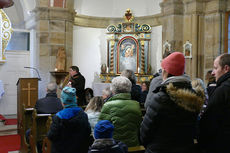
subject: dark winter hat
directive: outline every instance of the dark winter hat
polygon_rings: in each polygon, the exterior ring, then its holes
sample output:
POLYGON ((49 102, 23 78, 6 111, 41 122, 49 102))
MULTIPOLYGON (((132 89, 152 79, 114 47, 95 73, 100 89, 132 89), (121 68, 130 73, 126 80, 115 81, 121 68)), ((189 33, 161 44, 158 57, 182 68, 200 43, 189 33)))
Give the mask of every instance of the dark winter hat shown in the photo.
POLYGON ((94 131, 94 135, 95 139, 111 138, 112 138, 113 134, 114 127, 112 123, 110 121, 106 120, 102 120, 98 122, 95 126, 94 131))
POLYGON ((76 90, 77 89, 73 88, 67 86, 65 87, 64 87, 61 93, 61 100, 63 104, 65 104, 64 108, 65 106, 65 108, 72 107, 76 107, 77 105, 76 94, 76 90))
POLYGON ((162 69, 163 69, 170 74, 175 76, 179 76, 184 74, 185 64, 185 59, 183 54, 179 52, 174 52, 168 56, 164 59, 163 60, 161 64, 162 69))

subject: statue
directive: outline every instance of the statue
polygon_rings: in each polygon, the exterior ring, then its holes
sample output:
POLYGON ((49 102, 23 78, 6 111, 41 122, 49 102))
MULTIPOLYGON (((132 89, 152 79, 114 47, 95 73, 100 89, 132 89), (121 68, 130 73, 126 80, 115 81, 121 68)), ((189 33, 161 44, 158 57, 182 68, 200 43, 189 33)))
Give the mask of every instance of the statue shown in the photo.
POLYGON ((58 52, 56 58, 55 71, 60 71, 58 72, 62 71, 65 71, 65 67, 66 55, 64 47, 59 47, 58 52))

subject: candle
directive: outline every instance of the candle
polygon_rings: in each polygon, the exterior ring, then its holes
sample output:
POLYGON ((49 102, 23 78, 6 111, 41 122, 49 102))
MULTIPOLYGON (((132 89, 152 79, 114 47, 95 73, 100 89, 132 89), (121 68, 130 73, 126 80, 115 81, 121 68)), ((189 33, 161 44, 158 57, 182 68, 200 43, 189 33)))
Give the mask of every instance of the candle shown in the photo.
POLYGON ((106 73, 110 72, 109 71, 109 68, 107 66, 106 73))
POLYGON ((55 71, 57 71, 57 68, 55 68, 55 71))
POLYGON ((140 68, 138 66, 138 73, 140 73, 140 68))

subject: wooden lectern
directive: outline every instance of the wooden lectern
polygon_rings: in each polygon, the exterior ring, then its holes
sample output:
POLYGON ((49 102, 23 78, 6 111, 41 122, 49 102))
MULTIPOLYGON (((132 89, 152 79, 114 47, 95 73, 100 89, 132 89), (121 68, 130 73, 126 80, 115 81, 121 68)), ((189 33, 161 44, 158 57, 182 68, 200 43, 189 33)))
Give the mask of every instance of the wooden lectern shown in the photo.
MULTIPOLYGON (((18 132, 18 134, 21 127, 20 125, 22 124, 22 107, 23 103, 26 109, 27 108, 34 107, 36 102, 38 98, 38 78, 19 78, 18 82, 17 83, 17 111, 18 125, 17 123, 18 132)), ((31 117, 32 119, 32 116, 31 117)))

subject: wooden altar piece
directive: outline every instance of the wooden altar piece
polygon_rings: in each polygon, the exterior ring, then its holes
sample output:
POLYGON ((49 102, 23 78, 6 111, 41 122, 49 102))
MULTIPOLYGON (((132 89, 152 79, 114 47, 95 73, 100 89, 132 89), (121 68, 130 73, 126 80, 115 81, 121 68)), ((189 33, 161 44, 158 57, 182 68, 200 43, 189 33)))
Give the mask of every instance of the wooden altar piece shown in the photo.
POLYGON ((18 125, 17 123, 18 132, 20 135, 20 130, 21 126, 19 126, 23 123, 22 120, 22 106, 24 103, 25 108, 29 108, 34 107, 36 102, 38 98, 38 78, 19 78, 19 79, 17 83, 17 111, 18 125))

